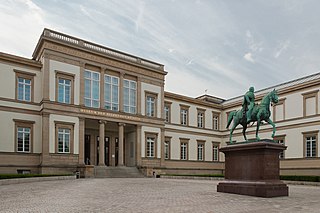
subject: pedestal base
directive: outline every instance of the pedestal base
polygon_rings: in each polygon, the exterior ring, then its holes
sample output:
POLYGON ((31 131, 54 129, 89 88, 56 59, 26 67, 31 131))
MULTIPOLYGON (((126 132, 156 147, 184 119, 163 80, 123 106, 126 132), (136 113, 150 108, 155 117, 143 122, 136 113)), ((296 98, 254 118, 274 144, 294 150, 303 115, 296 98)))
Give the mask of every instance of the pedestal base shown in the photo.
POLYGON ((230 193, 237 194, 253 196, 270 198, 271 197, 288 196, 288 189, 287 185, 280 181, 272 182, 265 182, 243 181, 223 181, 218 184, 217 189, 218 192, 230 193))

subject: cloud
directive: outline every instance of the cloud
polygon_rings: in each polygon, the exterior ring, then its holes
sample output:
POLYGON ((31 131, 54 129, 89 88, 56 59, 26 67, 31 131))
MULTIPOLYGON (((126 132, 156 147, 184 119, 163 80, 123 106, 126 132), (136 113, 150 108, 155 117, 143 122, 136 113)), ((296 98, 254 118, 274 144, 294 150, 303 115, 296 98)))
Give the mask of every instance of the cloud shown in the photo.
POLYGON ((249 52, 247 53, 243 56, 244 59, 252 63, 255 63, 254 59, 252 57, 252 53, 249 52))
POLYGON ((283 52, 288 48, 290 44, 290 40, 285 40, 284 42, 280 42, 279 46, 276 48, 276 51, 274 55, 275 58, 278 58, 282 53, 283 52))

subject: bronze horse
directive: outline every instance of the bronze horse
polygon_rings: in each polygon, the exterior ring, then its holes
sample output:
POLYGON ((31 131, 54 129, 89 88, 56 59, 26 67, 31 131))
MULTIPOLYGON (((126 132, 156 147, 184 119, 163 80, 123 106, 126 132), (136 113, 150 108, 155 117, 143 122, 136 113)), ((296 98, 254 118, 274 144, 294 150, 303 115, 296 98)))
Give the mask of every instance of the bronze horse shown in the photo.
POLYGON ((270 103, 278 103, 278 97, 277 92, 274 88, 274 90, 264 96, 260 104, 255 104, 255 105, 252 111, 251 120, 250 122, 247 122, 246 115, 246 110, 244 109, 239 110, 231 112, 228 117, 227 129, 233 120, 233 125, 230 131, 230 142, 232 145, 232 135, 235 128, 240 124, 244 127, 243 128, 242 132, 245 140, 247 141, 246 133, 247 125, 251 122, 257 122, 256 133, 256 140, 260 140, 260 139, 258 135, 259 128, 262 121, 265 121, 271 125, 272 125, 273 129, 272 138, 274 137, 276 129, 275 125, 270 118, 271 113, 270 108, 270 103))

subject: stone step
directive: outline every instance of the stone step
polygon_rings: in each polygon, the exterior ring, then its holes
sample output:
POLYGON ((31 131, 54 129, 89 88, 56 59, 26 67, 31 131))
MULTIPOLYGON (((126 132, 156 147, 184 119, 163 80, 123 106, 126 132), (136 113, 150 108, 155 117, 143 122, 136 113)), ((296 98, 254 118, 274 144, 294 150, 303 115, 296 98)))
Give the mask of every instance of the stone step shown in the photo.
POLYGON ((113 167, 99 166, 95 166, 95 177, 100 178, 140 178, 144 177, 142 173, 135 167, 113 167))

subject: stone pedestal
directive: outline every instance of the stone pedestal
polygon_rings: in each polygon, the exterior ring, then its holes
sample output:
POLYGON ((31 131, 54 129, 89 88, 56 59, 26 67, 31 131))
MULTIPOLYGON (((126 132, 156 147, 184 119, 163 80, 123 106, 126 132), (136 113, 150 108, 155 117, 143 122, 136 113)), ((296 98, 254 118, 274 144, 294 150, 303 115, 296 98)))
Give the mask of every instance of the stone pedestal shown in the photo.
POLYGON ((262 197, 267 197, 288 196, 288 187, 279 178, 279 153, 287 148, 283 145, 265 140, 262 141, 230 145, 219 150, 225 154, 225 181, 219 183, 217 187, 217 191, 220 192, 230 193, 246 195, 262 197))

